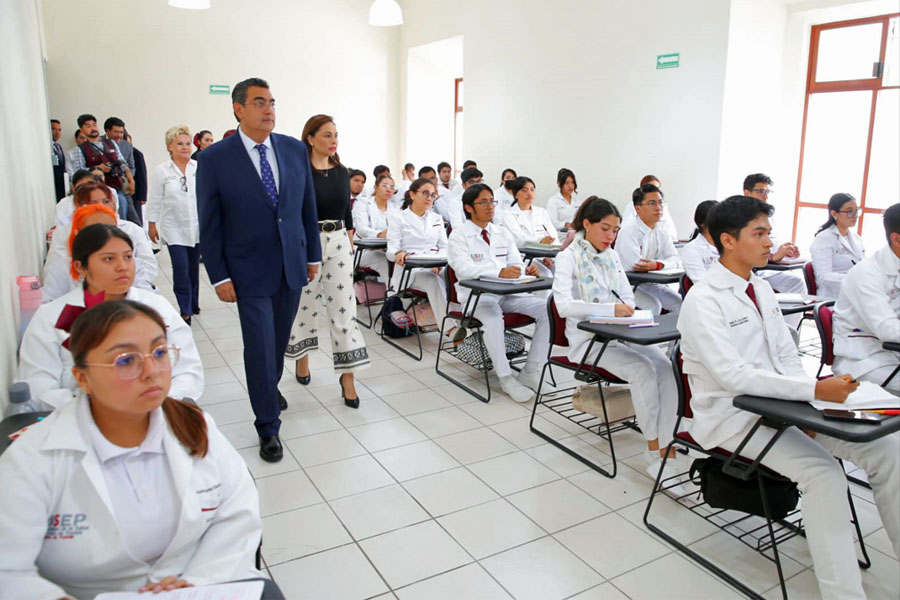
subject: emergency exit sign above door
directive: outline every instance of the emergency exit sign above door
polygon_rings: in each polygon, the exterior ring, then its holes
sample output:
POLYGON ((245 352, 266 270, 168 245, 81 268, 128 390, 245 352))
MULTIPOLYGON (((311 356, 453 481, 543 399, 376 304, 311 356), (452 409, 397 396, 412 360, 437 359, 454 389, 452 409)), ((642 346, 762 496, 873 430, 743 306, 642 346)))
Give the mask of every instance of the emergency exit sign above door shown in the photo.
POLYGON ((214 95, 226 95, 230 93, 230 85, 209 84, 209 94, 214 95))
POLYGON ((656 68, 661 69, 678 68, 680 61, 680 53, 671 53, 667 54, 658 55, 657 58, 656 68))

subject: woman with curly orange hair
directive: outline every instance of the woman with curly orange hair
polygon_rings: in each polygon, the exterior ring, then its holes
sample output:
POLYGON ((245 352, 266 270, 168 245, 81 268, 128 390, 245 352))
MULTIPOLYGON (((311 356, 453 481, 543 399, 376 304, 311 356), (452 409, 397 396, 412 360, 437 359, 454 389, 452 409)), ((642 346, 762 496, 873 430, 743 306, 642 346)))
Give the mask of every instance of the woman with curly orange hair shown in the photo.
MULTIPOLYGON (((93 224, 103 223, 116 226, 117 222, 117 215, 113 209, 103 204, 90 204, 78 208, 73 215, 72 226, 67 246, 71 257, 74 240, 79 232, 86 227, 93 224)), ((74 263, 70 262, 69 273, 74 281, 79 281, 79 273, 75 267, 74 263)))

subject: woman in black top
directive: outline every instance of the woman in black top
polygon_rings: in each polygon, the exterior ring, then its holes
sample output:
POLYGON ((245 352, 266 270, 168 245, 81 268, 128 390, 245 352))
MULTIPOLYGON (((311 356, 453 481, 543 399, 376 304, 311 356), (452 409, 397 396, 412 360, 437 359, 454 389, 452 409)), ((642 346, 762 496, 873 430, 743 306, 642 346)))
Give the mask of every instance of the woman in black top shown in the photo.
POLYGON ((198 156, 200 152, 212 144, 214 140, 212 133, 208 130, 203 130, 195 135, 193 142, 197 149, 191 156, 191 159, 198 160, 198 156))
POLYGON ((332 118, 326 115, 315 115, 308 120, 303 130, 302 139, 308 148, 316 197, 323 260, 317 275, 303 290, 286 356, 297 359, 295 376, 302 385, 310 383, 309 352, 318 348, 317 326, 319 299, 324 299, 328 315, 334 370, 341 374, 339 379, 345 404, 356 409, 360 403, 354 385, 354 373, 370 364, 364 339, 355 321, 356 307, 353 283, 353 226, 350 201, 349 172, 341 163, 337 154, 337 131, 332 118))

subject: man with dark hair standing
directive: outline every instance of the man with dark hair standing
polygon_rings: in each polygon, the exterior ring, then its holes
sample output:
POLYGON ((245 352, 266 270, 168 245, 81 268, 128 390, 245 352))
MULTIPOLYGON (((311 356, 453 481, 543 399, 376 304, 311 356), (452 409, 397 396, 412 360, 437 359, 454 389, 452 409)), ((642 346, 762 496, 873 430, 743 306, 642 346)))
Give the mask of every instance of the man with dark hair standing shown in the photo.
POLYGON ((61 146, 58 142, 62 134, 61 122, 56 119, 51 119, 52 155, 52 159, 54 182, 57 203, 62 198, 66 196, 65 183, 66 167, 65 154, 61 146))
POLYGON ((123 120, 117 117, 110 117, 105 120, 104 125, 105 135, 101 136, 101 139, 107 139, 112 141, 118 146, 121 153, 128 166, 133 178, 131 188, 123 190, 125 194, 128 205, 128 220, 132 221, 140 225, 142 224, 142 212, 133 198, 136 192, 137 182, 134 178, 136 171, 134 156, 134 149, 132 143, 126 139, 126 135, 125 124, 123 120))
POLYGON ((315 276, 322 259, 314 188, 306 145, 293 137, 272 133, 275 126, 275 103, 266 80, 252 78, 237 83, 232 93, 234 115, 239 123, 237 133, 205 149, 199 156, 197 175, 197 191, 201 249, 207 271, 219 299, 225 302, 236 302, 242 331, 247 388, 256 419, 254 423, 260 440, 260 457, 269 462, 282 460, 283 450, 279 437, 280 413, 288 405, 276 387, 284 369, 283 361, 302 288, 315 276))

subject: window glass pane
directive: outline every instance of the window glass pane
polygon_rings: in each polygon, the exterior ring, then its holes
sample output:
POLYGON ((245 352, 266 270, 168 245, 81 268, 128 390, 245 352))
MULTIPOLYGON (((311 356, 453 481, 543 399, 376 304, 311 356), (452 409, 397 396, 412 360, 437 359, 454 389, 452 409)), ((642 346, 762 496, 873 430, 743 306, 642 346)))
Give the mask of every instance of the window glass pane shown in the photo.
POLYGON ((798 248, 802 256, 808 259, 810 255, 809 249, 817 230, 828 218, 828 213, 827 208, 800 207, 798 215, 797 230, 794 243, 798 248))
POLYGON ((886 208, 900 200, 900 139, 900 89, 882 89, 878 94, 871 152, 865 206, 872 208, 886 208))
POLYGON ((884 230, 882 214, 864 213, 862 224, 862 231, 861 236, 867 256, 871 256, 876 251, 887 244, 884 230))
POLYGON ((866 24, 820 31, 816 67, 816 81, 820 82, 873 79, 873 64, 879 61, 882 27, 881 23, 866 24))
POLYGON ((897 17, 894 17, 889 20, 888 35, 886 50, 884 71, 882 85, 886 87, 900 85, 900 53, 900 34, 897 17))
POLYGON ((800 197, 801 202, 818 203, 827 203, 831 195, 837 192, 847 192, 860 199, 864 171, 872 91, 853 91, 810 94, 809 98, 800 197))

